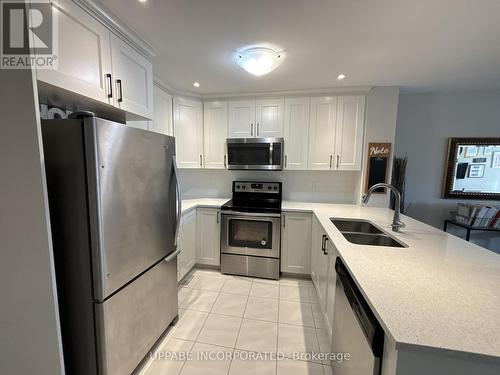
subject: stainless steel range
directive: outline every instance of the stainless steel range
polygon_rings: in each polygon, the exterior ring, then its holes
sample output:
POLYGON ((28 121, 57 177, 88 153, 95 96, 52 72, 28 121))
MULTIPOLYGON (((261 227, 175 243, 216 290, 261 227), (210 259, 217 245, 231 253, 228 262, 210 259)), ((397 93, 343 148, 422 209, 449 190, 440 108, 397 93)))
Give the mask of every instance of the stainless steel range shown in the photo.
POLYGON ((241 275, 274 279, 278 279, 280 274, 281 213, 282 187, 281 182, 262 182, 234 181, 232 189, 233 193, 233 199, 224 204, 221 208, 221 273, 241 275))

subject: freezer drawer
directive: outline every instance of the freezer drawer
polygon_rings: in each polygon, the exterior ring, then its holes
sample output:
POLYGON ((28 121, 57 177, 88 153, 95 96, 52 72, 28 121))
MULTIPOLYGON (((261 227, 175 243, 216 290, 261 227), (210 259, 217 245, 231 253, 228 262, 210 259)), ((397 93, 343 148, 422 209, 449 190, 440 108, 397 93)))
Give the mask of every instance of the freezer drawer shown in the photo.
POLYGON ((177 279, 177 261, 175 257, 171 262, 162 261, 104 302, 94 304, 97 323, 97 337, 100 355, 98 359, 99 373, 103 375, 121 375, 130 374, 136 367, 172 321, 178 314, 177 279))

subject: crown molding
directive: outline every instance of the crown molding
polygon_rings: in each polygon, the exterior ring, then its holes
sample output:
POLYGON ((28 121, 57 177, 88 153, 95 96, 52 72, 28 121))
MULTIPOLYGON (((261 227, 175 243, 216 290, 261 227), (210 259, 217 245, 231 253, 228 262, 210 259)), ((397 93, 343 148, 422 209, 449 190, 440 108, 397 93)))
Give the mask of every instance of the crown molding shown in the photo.
POLYGON ((263 91, 251 93, 225 93, 205 94, 201 95, 202 98, 211 100, 233 98, 231 99, 243 98, 241 99, 250 98, 280 96, 294 97, 295 96, 307 96, 340 95, 363 95, 368 93, 374 86, 355 86, 353 87, 343 87, 325 88, 315 89, 293 90, 281 90, 263 91))
POLYGON ((175 89, 163 81, 159 78, 155 76, 153 78, 153 83, 158 87, 164 91, 165 91, 171 95, 175 96, 179 96, 192 98, 200 100, 203 98, 200 94, 175 89))
POLYGON ((71 0, 76 4, 96 18, 113 32, 120 37, 147 58, 151 60, 156 55, 152 46, 146 41, 136 32, 130 28, 113 14, 113 13, 97 1, 91 0, 71 0))

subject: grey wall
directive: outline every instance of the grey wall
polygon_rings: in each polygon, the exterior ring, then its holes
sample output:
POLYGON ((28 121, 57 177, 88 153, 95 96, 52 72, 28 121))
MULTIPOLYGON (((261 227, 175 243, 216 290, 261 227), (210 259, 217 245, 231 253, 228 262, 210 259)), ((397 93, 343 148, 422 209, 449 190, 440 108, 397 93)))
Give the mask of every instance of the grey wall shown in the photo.
POLYGON ((0 293, 1 297, 0 318, 0 374, 5 375, 34 374, 47 375, 64 374, 60 337, 52 254, 44 173, 41 149, 38 105, 31 70, 0 70, 0 269, 0 293))
MULTIPOLYGON (((443 220, 449 216, 449 211, 453 210, 459 200, 442 199, 441 195, 447 148, 447 138, 452 137, 500 137, 500 90, 490 91, 458 92, 418 94, 406 94, 400 95, 399 99, 395 148, 397 156, 408 155, 407 185, 406 199, 409 206, 407 214, 417 219, 442 229, 443 220)), ((480 245, 496 251, 500 253, 500 239, 494 239, 493 235, 476 233, 474 242, 480 245)), ((495 202, 479 201, 483 203, 500 204, 499 200, 495 202)))

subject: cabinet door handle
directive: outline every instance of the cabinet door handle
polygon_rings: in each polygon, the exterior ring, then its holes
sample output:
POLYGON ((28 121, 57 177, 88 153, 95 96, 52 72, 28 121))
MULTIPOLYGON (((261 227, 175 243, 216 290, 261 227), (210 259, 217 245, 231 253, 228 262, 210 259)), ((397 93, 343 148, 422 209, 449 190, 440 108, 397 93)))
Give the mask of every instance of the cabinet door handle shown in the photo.
POLYGON ((325 244, 324 251, 323 251, 325 255, 328 255, 327 244, 328 238, 329 237, 325 236, 325 244))
POLYGON ((331 170, 332 166, 332 163, 333 155, 330 155, 329 158, 329 167, 331 170))
POLYGON ((258 136, 259 136, 260 130, 260 123, 257 123, 256 134, 258 136))
POLYGON ((325 241, 326 235, 322 235, 321 245, 321 249, 324 253, 325 249, 325 241))
POLYGON ((339 161, 340 157, 338 154, 336 157, 337 162, 336 165, 336 169, 339 169, 339 161))
POLYGON ((204 156, 200 155, 200 167, 204 166, 203 165, 203 157, 204 156))
POLYGON ((117 100, 118 102, 122 102, 123 100, 123 98, 122 83, 121 79, 117 79, 116 83, 117 83, 119 94, 119 98, 117 100))
POLYGON ((108 98, 112 98, 113 96, 112 78, 112 75, 108 73, 107 75, 106 73, 106 78, 108 81, 109 88, 109 92, 107 96, 108 98))
POLYGON ((287 216, 283 215, 283 228, 287 227, 286 226, 286 217, 287 216))
POLYGON ((287 165, 287 155, 285 155, 284 162, 284 166, 286 169, 287 165))
POLYGON ((216 221, 218 224, 220 222, 219 219, 220 212, 218 211, 217 210, 216 221))
POLYGON ((251 136, 253 136, 253 123, 251 123, 251 136))
POLYGON ((227 165, 227 156, 228 155, 224 154, 224 166, 226 169, 227 165))

